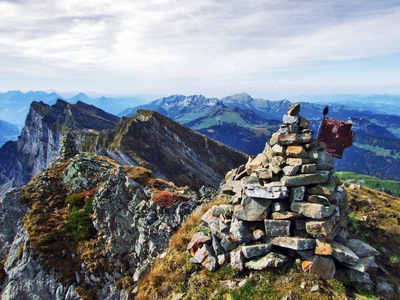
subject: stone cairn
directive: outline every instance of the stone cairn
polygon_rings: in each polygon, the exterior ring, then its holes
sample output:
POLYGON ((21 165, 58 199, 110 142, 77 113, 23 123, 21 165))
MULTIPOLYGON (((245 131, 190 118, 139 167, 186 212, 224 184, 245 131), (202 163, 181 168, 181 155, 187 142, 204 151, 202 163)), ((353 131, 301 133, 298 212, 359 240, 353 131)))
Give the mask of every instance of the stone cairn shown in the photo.
POLYGON ((62 159, 65 160, 67 160, 74 157, 75 155, 79 154, 79 152, 76 145, 74 136, 73 135, 71 132, 68 132, 63 136, 62 141, 62 146, 60 151, 62 159))
POLYGON ((202 216, 203 223, 187 247, 192 256, 191 261, 202 265, 212 272, 220 266, 230 263, 233 268, 259 270, 269 267, 280 267, 288 261, 288 256, 300 258, 303 270, 315 273, 326 279, 334 278, 337 263, 344 266, 349 270, 360 273, 377 267, 373 259, 379 254, 375 249, 359 240, 350 238, 347 229, 349 206, 347 196, 338 177, 332 175, 334 158, 324 150, 324 145, 313 137, 313 132, 309 127, 310 121, 300 116, 300 103, 289 108, 288 114, 283 117, 283 124, 267 143, 264 151, 244 165, 227 173, 226 182, 221 191, 228 199, 228 204, 214 206, 202 216))

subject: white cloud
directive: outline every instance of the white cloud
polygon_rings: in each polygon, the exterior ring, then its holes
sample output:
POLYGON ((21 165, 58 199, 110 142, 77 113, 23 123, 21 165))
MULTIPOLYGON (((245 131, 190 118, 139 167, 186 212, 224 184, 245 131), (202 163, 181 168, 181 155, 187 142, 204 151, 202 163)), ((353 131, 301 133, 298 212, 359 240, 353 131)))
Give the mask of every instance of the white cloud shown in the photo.
MULTIPOLYGON (((287 72, 314 64, 397 54, 400 52, 400 28, 397 24, 400 17, 400 5, 395 1, 350 1, 334 0, 330 1, 252 0, 247 1, 179 0, 100 0, 96 1, 66 0, 43 1, 38 0, 16 2, 0 1, 0 68, 11 77, 24 77, 63 78, 72 84, 74 77, 92 82, 104 80, 108 76, 110 81, 130 80, 138 82, 144 86, 174 84, 176 88, 181 83, 199 81, 204 86, 215 85, 215 79, 226 85, 231 81, 250 81, 264 80, 274 72, 287 72)), ((0 78, 7 76, 0 72, 0 78)))

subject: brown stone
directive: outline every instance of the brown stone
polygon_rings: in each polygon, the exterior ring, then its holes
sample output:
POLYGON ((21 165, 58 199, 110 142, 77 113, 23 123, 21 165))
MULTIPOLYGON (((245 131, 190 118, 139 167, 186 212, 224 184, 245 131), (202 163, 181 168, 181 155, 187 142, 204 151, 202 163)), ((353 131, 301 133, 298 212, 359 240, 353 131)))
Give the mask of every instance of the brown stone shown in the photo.
POLYGON ((309 126, 311 122, 308 120, 302 117, 300 117, 299 124, 300 128, 307 129, 309 126))
POLYGON ((292 133, 293 134, 288 134, 279 136, 277 142, 280 145, 298 145, 302 144, 307 143, 312 140, 312 134, 310 133, 306 133, 302 134, 292 133))
POLYGON ((317 171, 317 167, 316 164, 306 164, 301 166, 300 173, 313 173, 317 171))
POLYGON ((308 158, 308 155, 306 151, 303 146, 288 146, 286 150, 286 154, 288 157, 301 158, 308 158))
POLYGON ((300 104, 295 104, 293 105, 289 108, 287 112, 289 114, 287 115, 294 116, 300 113, 300 104))
POLYGON ((277 175, 278 174, 280 173, 282 169, 277 165, 273 164, 272 163, 269 167, 270 171, 271 169, 273 173, 277 175))
POLYGON ((325 205, 329 205, 331 204, 328 199, 324 196, 320 195, 312 195, 308 197, 308 202, 313 203, 315 203, 325 205))
POLYGON ((248 174, 250 174, 254 171, 259 167, 263 165, 263 163, 267 160, 267 156, 263 153, 259 153, 254 159, 246 164, 246 169, 248 172, 248 174))
POLYGON ((290 166, 299 166, 299 167, 306 163, 306 159, 298 158, 287 158, 286 160, 286 164, 290 166))
POLYGON ((275 220, 290 220, 304 217, 297 213, 289 211, 283 211, 281 212, 275 212, 271 214, 272 219, 275 220))
POLYGON ((306 224, 306 229, 308 234, 316 238, 324 238, 330 234, 333 231, 335 223, 331 220, 325 220, 323 221, 307 221, 306 224))
POLYGON ((331 244, 317 239, 316 242, 315 254, 320 255, 330 255, 334 252, 333 251, 331 244))

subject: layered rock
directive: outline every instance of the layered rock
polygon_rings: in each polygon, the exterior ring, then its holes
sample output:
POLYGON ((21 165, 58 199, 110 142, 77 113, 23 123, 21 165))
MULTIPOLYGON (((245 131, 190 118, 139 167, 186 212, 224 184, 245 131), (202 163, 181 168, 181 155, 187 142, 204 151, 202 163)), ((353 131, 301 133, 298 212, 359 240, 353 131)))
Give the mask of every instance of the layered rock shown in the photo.
POLYGON ((229 196, 229 204, 213 207, 201 218, 208 226, 206 231, 203 227, 201 240, 194 238, 188 246, 189 252, 196 257, 194 261, 213 271, 230 260, 232 267, 241 269, 245 268, 257 270, 268 267, 278 267, 288 260, 287 254, 295 251, 303 260, 303 269, 320 275, 326 279, 333 278, 335 274, 335 262, 355 271, 366 272, 374 260, 374 256, 379 255, 377 251, 359 240, 348 239, 347 226, 349 207, 347 196, 337 177, 333 176, 333 157, 324 150, 324 145, 313 137, 313 131, 308 128, 310 122, 299 115, 300 105, 290 107, 281 127, 266 144, 264 151, 244 165, 227 173, 226 182, 221 192, 229 196), (206 253, 198 258, 197 249, 206 249, 206 253))

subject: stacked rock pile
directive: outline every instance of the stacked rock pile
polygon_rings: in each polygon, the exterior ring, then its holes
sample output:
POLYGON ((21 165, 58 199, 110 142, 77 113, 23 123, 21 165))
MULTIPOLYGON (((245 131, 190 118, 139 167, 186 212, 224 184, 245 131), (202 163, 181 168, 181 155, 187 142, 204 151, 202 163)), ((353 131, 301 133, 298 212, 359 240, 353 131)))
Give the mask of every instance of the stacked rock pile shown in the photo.
POLYGON ((291 107, 283 118, 283 124, 267 143, 264 151, 244 165, 227 173, 226 182, 221 191, 229 199, 228 204, 214 206, 202 216, 203 224, 194 236, 187 248, 192 255, 192 262, 201 264, 212 272, 222 265, 229 263, 235 268, 260 270, 267 267, 278 267, 288 262, 288 256, 297 256, 303 259, 302 264, 303 269, 317 274, 326 279, 334 278, 337 263, 357 272, 365 272, 374 266, 374 257, 379 254, 375 249, 359 240, 349 238, 347 227, 349 208, 348 199, 339 179, 332 175, 334 158, 324 150, 324 145, 313 137, 313 131, 308 128, 310 122, 299 115, 300 104, 291 107))

